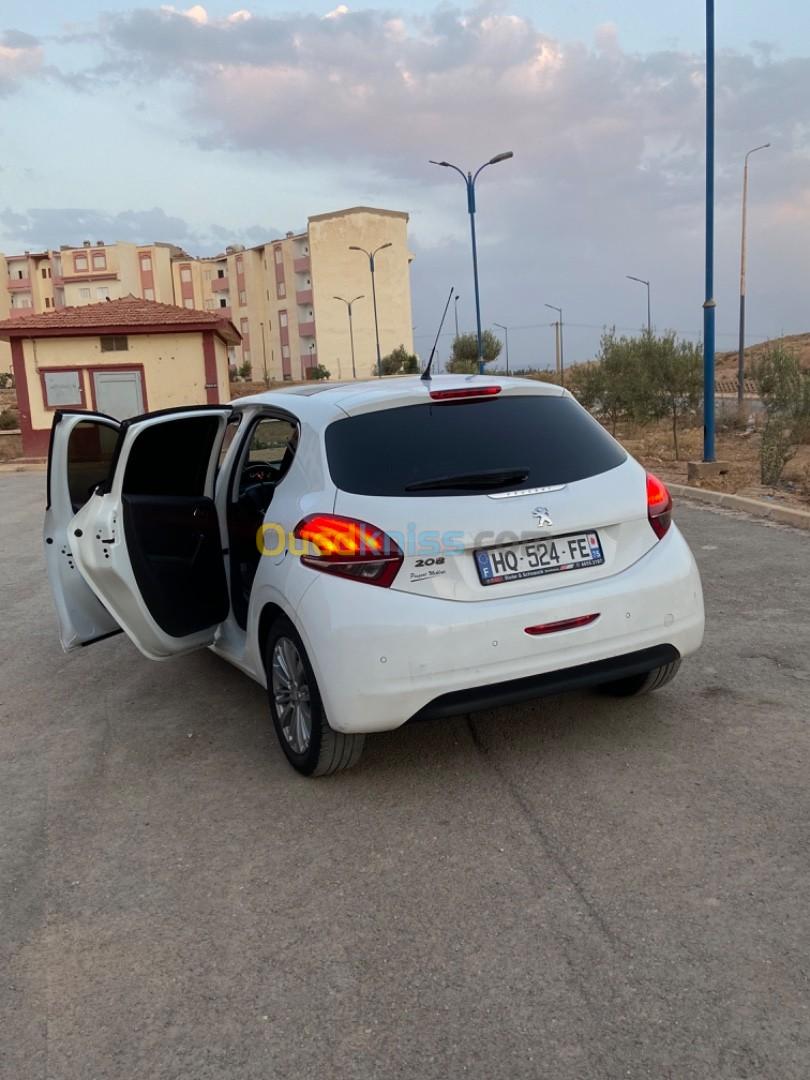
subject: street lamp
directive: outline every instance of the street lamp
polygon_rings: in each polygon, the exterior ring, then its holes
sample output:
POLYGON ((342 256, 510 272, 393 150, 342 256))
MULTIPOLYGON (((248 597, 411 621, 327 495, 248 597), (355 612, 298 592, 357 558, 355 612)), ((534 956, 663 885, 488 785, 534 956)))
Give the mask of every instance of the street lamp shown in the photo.
POLYGON ((455 326, 455 335, 457 339, 459 336, 458 309, 457 305, 460 299, 460 297, 456 294, 454 304, 455 326))
POLYGON ((372 284, 373 306, 375 329, 376 350, 377 360, 377 371, 378 377, 382 377, 382 371, 377 308, 376 298, 375 275, 375 257, 379 251, 383 250, 392 246, 392 242, 386 242, 372 251, 368 251, 361 247, 353 245, 348 248, 352 250, 360 251, 368 257, 372 284))
POLYGON ((509 375, 509 359, 508 336, 508 327, 502 324, 496 322, 493 325, 504 331, 505 347, 506 375, 509 375))
POLYGON ((364 298, 363 294, 354 297, 351 301, 339 296, 333 296, 334 299, 341 301, 347 305, 351 348, 352 372, 352 377, 356 380, 355 353, 353 336, 352 313, 352 306, 357 301, 364 298))
POLYGON ((746 284, 746 251, 747 229, 747 201, 749 168, 748 161, 750 156, 757 151, 770 147, 770 143, 765 143, 750 150, 745 154, 744 163, 743 192, 742 199, 741 254, 740 287, 738 367, 738 388, 737 392, 738 410, 742 414, 744 395, 744 385, 745 363, 744 355, 745 343, 745 306, 746 284))
POLYGON ((488 166, 510 159, 514 156, 512 151, 507 151, 496 155, 480 166, 474 174, 470 171, 464 172, 461 168, 446 161, 435 161, 431 159, 429 163, 443 167, 450 167, 460 174, 466 185, 468 211, 470 218, 476 314, 477 336, 477 353, 479 373, 483 373, 484 368, 480 306, 475 219, 476 206, 475 199, 475 183, 482 170, 488 166))
POLYGON ((648 338, 651 338, 651 313, 650 290, 650 281, 630 275, 626 275, 627 279, 640 283, 646 286, 647 292, 647 328, 648 338))
POLYGON ((555 340, 556 344, 557 364, 560 377, 560 385, 564 387, 564 360, 563 337, 563 313, 562 308, 549 304, 544 304, 547 308, 557 311, 559 315, 559 319, 556 324, 556 336, 555 340))

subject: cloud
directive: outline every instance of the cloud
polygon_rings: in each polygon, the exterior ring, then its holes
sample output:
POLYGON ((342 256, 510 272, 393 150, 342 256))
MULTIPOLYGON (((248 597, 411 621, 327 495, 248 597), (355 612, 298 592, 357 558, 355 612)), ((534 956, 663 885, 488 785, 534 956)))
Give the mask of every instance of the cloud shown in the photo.
POLYGON ((15 91, 24 80, 37 73, 43 66, 43 53, 39 41, 29 34, 14 29, 0 30, 0 97, 6 96, 15 91))
POLYGON ((227 245, 240 242, 251 246, 281 236, 279 230, 266 226, 255 225, 236 229, 214 224, 201 228, 194 227, 182 218, 166 214, 164 210, 156 207, 150 210, 130 210, 112 214, 94 209, 59 208, 0 211, 0 234, 6 247, 13 246, 28 250, 57 248, 61 244, 80 245, 84 240, 114 242, 150 243, 156 240, 176 244, 196 254, 212 254, 227 245))
MULTIPOLYGON (((394 177, 427 178, 426 157, 439 155, 474 164, 484 154, 507 147, 516 149, 515 171, 563 196, 575 189, 606 197, 620 189, 676 205, 700 194, 703 140, 703 57, 689 52, 663 51, 643 55, 623 51, 615 24, 598 26, 593 45, 555 40, 527 19, 484 5, 465 11, 442 6, 424 17, 370 9, 354 12, 342 3, 324 15, 251 16, 243 10, 217 20, 198 4, 182 12, 170 7, 106 15, 100 24, 104 58, 97 77, 149 82, 165 77, 186 86, 184 109, 201 146, 276 153, 311 163, 349 157, 394 177)), ((810 97, 810 60, 781 60, 761 49, 751 54, 726 53, 719 59, 720 184, 724 151, 735 156, 754 130, 764 130, 785 153, 808 151, 804 102, 810 97)))

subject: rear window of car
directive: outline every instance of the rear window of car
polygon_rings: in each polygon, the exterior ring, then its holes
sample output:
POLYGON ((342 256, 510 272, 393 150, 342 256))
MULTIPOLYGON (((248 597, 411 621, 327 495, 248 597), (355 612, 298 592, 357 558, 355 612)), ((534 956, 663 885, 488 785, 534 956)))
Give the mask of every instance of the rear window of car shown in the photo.
POLYGON ((426 403, 364 413, 331 423, 325 434, 327 456, 331 477, 338 488, 354 494, 388 496, 437 496, 481 494, 481 486, 408 490, 410 486, 446 477, 511 470, 525 472, 525 479, 492 487, 486 490, 514 490, 571 483, 612 469, 626 460, 627 454, 588 413, 569 397, 526 395, 450 403, 426 403))

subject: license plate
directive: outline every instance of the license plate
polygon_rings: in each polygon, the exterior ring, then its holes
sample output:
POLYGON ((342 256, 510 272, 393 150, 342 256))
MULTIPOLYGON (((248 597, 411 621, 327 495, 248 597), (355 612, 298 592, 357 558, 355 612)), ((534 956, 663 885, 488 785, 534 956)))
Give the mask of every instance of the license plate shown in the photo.
POLYGON ((481 584, 486 586, 600 565, 605 561, 598 535, 594 530, 491 548, 475 550, 474 556, 481 584))

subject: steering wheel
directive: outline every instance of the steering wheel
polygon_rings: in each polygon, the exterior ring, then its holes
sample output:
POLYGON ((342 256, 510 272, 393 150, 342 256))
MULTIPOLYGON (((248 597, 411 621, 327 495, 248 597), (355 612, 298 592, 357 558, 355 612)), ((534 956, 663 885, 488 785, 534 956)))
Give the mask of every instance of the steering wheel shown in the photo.
POLYGON ((245 466, 240 479, 240 486, 244 491, 250 486, 264 484, 275 481, 275 470, 271 464, 267 463, 256 463, 245 466))

